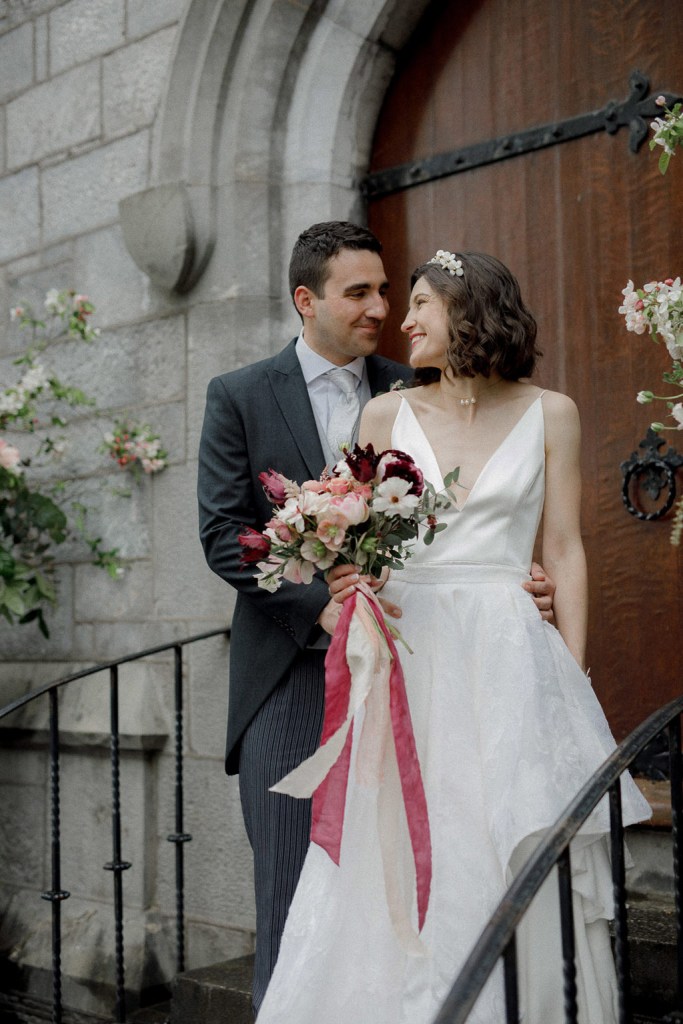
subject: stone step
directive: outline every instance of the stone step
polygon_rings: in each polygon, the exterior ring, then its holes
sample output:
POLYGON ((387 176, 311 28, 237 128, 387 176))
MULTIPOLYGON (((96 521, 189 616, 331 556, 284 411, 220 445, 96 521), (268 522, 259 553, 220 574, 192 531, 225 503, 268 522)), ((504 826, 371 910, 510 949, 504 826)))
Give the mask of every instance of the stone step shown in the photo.
POLYGON ((649 1019, 658 1020, 675 1006, 677 979, 677 962, 675 912, 673 898, 662 895, 631 895, 629 899, 628 916, 629 938, 634 1009, 649 1019))
POLYGON ((191 971, 178 975, 174 983, 170 1014, 167 1024, 253 1024, 254 1020, 251 1007, 251 987, 253 968, 253 954, 191 971))

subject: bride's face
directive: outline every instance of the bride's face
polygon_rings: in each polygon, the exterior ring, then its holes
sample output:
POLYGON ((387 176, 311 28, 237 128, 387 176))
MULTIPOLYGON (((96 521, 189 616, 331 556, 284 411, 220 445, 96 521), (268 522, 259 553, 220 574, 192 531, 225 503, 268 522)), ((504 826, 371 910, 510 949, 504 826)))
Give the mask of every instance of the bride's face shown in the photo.
POLYGON ((436 367, 444 371, 447 365, 447 351, 450 341, 447 312, 445 302, 432 288, 426 279, 423 277, 418 279, 412 291, 408 312, 400 329, 409 336, 411 347, 409 362, 412 367, 436 367))

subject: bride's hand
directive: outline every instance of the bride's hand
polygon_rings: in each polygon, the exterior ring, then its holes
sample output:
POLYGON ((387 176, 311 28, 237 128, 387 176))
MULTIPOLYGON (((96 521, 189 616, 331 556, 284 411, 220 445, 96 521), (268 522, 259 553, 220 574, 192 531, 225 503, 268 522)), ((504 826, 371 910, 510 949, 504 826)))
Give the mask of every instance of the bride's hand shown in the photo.
MULTIPOLYGON (((358 566, 350 565, 339 565, 331 569, 327 575, 327 582, 332 600, 341 604, 356 591, 358 583, 362 581, 376 591, 380 590, 385 584, 389 574, 389 570, 383 570, 380 579, 370 576, 361 576, 358 566)), ((402 612, 399 606, 379 596, 379 602, 385 612, 395 618, 401 617, 402 612)))

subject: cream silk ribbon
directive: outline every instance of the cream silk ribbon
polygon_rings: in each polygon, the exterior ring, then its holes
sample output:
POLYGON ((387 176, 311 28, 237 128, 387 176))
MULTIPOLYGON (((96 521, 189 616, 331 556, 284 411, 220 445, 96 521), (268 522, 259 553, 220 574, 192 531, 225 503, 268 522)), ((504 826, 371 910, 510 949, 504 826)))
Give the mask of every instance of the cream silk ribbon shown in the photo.
POLYGON ((339 865, 354 722, 358 710, 366 708, 356 754, 355 773, 357 785, 378 788, 378 830, 388 907, 393 927, 405 950, 420 955, 425 950, 411 923, 412 888, 400 874, 401 858, 396 855, 401 839, 401 800, 404 806, 413 855, 419 931, 423 926, 428 906, 431 883, 431 843, 427 807, 400 660, 380 606, 370 588, 364 587, 345 602, 326 660, 325 718, 320 749, 270 789, 295 797, 313 797, 312 841, 324 848, 334 862, 339 865))

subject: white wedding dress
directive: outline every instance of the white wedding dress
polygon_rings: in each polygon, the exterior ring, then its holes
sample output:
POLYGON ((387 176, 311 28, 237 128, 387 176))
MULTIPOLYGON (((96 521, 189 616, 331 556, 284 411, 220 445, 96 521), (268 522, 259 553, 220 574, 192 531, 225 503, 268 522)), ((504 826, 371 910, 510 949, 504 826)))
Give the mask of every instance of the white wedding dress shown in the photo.
MULTIPOLYGON (((400 631, 415 653, 400 651, 429 812, 432 848, 432 896, 421 937, 423 953, 406 952, 390 921, 377 833, 377 791, 355 784, 352 758, 339 867, 316 844, 311 846, 287 921, 276 967, 257 1024, 431 1024, 460 968, 511 879, 542 834, 615 746, 595 693, 554 627, 544 622, 521 584, 528 575, 544 495, 544 420, 539 395, 491 457, 459 510, 445 513, 449 526, 429 547, 419 543, 403 571, 393 573, 386 595, 403 607, 400 631)), ((579 1001, 581 1024, 609 1024, 616 1019, 616 994, 607 920, 611 915, 611 879, 605 834, 610 828, 605 800, 587 821, 572 848, 579 1001)), ((551 875, 519 937, 521 1015, 525 1024, 563 1024, 562 981, 556 903, 557 884, 551 875)), ((408 402, 403 398, 392 434, 392 446, 410 453, 437 490, 443 484, 435 456, 408 402)), ((472 1024, 494 1024, 506 1018, 500 968, 485 988, 469 1019, 472 1024)), ((622 784, 625 823, 646 819, 650 809, 629 777, 622 784)), ((407 837, 394 852, 410 879, 411 853, 407 837)))

